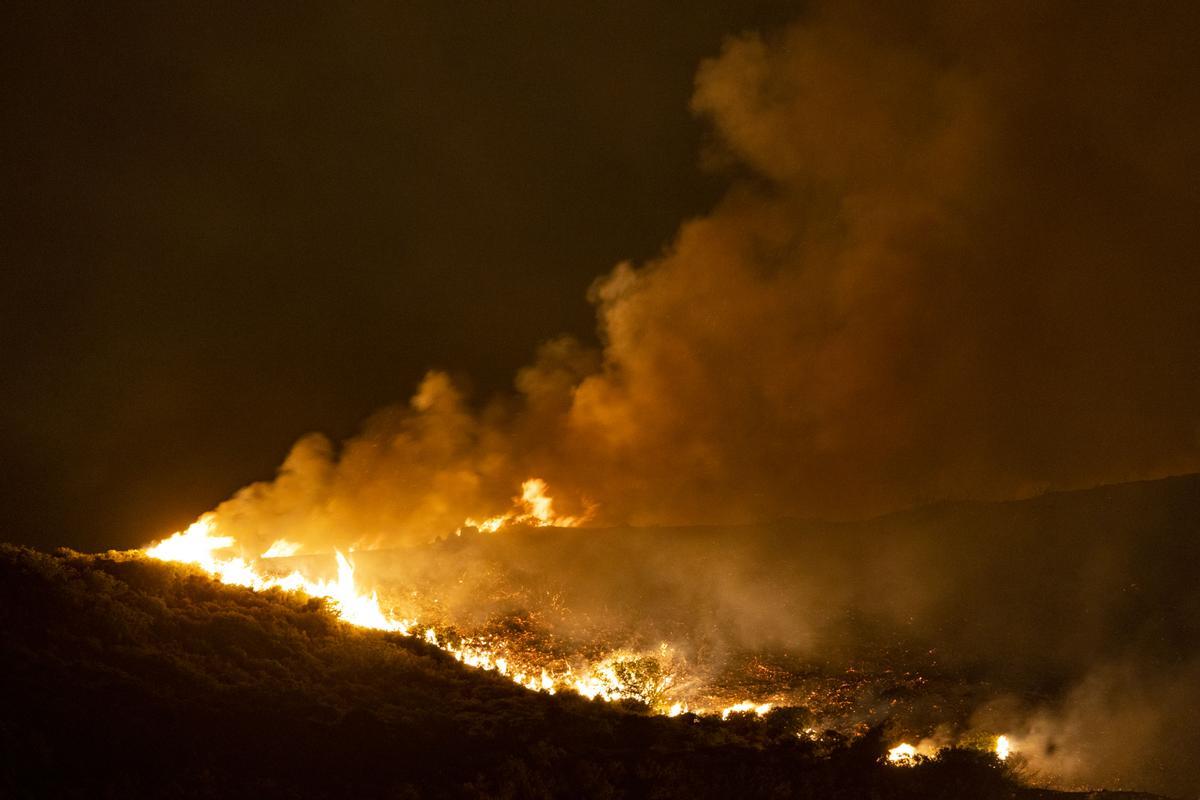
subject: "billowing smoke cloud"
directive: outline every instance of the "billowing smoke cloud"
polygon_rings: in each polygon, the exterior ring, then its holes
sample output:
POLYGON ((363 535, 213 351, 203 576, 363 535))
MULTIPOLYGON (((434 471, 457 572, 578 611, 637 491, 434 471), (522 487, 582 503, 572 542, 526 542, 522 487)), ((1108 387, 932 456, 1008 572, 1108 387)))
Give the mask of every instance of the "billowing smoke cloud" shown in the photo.
POLYGON ((805 532, 731 527, 781 517, 852 520, 941 499, 1001 499, 1200 470, 1200 180, 1200 61, 1193 8, 1004 3, 987 8, 903 4, 816 11, 785 30, 736 37, 698 70, 692 108, 713 133, 702 160, 730 177, 730 191, 708 215, 684 223, 667 251, 645 264, 620 264, 592 286, 601 344, 597 350, 565 337, 548 342, 515 380, 515 393, 479 405, 445 374, 431 371, 407 405, 382 410, 339 447, 317 434, 299 440, 275 480, 248 487, 218 509, 218 522, 258 555, 277 537, 299 542, 307 553, 340 546, 418 545, 510 508, 525 478, 544 478, 559 514, 589 517, 596 525, 729 525, 705 532, 625 531, 620 539, 584 536, 533 546, 516 535, 490 545, 447 543, 438 556, 405 554, 391 576, 400 586, 432 585, 447 615, 489 614, 488 590, 526 611, 535 587, 572 609, 571 629, 595 619, 691 646, 685 656, 717 662, 736 649, 779 646, 826 656, 861 644, 846 619, 869 619, 939 665, 986 678, 1018 700, 979 708, 976 727, 1012 732, 1031 768, 1062 780, 1194 790, 1195 771, 1173 752, 1194 752, 1194 723, 1176 710, 1196 707, 1195 581, 1178 566, 1196 563, 1189 510, 1156 528, 1152 518, 1172 503, 1128 501, 1118 515, 1107 501, 1024 524, 1003 508, 987 524, 935 514, 805 532))
POLYGON ((899 4, 900 10, 818 11, 784 31, 735 37, 699 68, 692 107, 714 134, 704 160, 731 175, 731 190, 709 215, 684 223, 669 250, 644 265, 620 264, 591 289, 603 346, 598 353, 568 339, 552 341, 516 379, 517 394, 476 411, 445 375, 431 372, 408 407, 384 410, 340 449, 318 436, 300 440, 275 483, 251 487, 221 510, 246 530, 344 540, 419 541, 454 530, 465 517, 500 513, 529 475, 545 477, 564 512, 596 504, 596 522, 732 522, 783 516, 855 518, 939 498, 996 498, 1193 470, 1200 466, 1200 275, 1195 268, 1200 219, 1200 105, 1191 101, 1200 77, 1185 5, 1135 13, 1129 6, 1017 4, 970 10, 899 4))

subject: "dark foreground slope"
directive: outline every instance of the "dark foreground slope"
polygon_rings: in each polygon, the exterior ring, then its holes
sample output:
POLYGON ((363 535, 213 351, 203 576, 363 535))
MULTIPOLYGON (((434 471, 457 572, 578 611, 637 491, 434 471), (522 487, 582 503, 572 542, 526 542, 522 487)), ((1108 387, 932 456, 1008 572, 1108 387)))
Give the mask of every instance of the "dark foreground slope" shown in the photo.
POLYGON ((1054 796, 1018 787, 1005 768, 988 755, 954 750, 916 769, 881 765, 882 741, 871 733, 849 744, 804 742, 793 735, 785 711, 763 721, 649 717, 638 710, 527 692, 503 679, 465 668, 417 640, 351 629, 337 622, 318 602, 221 586, 188 569, 117 555, 95 557, 0 546, 0 797, 432 797, 757 797, 994 798, 1054 796))

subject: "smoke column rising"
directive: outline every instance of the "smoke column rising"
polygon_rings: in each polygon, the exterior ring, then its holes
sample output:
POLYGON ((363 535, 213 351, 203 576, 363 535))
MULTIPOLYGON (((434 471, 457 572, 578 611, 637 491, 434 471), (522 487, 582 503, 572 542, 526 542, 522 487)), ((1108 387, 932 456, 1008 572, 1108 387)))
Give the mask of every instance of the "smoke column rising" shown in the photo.
POLYGON ((692 107, 713 134, 703 162, 731 176, 728 195, 706 216, 685 222, 666 252, 642 265, 620 264, 591 288, 602 347, 598 352, 570 339, 551 340, 516 378, 516 393, 477 410, 445 374, 431 372, 408 405, 381 411, 341 448, 316 435, 298 441, 275 482, 251 486, 219 509, 243 534, 272 538, 282 530, 304 543, 422 541, 454 530, 465 517, 500 513, 530 474, 545 477, 564 513, 595 505, 597 523, 733 522, 785 516, 858 518, 939 498, 1017 498, 1041 491, 1190 471, 1200 466, 1200 336, 1198 250, 1200 106, 1192 100, 1200 79, 1190 11, 1183 3, 1141 11, 1126 6, 1018 4, 971 10, 938 5, 819 9, 785 30, 736 36, 698 69, 692 107))

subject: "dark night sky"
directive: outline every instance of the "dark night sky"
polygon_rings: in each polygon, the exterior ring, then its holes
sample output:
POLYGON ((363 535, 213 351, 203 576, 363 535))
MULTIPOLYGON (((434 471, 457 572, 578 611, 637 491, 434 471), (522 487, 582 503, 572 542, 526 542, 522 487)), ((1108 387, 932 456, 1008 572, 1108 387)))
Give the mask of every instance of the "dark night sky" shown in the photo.
POLYGON ((589 283, 619 260, 654 256, 681 220, 712 205, 723 184, 696 167, 704 131, 687 109, 697 62, 716 53, 725 35, 785 21, 796 12, 783 3, 710 2, 648 12, 640 3, 601 4, 583 11, 572 4, 316 4, 279 13, 245 2, 157 5, 39 3, 7 8, 3 32, 3 272, 0 287, 4 539, 87 549, 133 546, 185 523, 248 481, 269 476, 295 436, 316 428, 343 437, 377 406, 404 398, 431 365, 469 376, 478 397, 506 388, 538 342, 561 331, 594 337, 595 317, 585 298, 589 283))

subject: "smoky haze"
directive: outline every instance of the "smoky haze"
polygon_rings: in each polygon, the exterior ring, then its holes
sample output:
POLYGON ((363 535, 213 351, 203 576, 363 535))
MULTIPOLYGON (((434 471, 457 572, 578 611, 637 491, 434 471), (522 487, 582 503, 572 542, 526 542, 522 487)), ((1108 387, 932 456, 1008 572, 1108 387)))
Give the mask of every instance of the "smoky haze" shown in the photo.
POLYGON ((1200 558, 1200 474, 998 503, 941 504, 855 523, 779 522, 768 525, 621 529, 520 528, 449 538, 434 545, 358 554, 357 563, 405 615, 465 631, 499 629, 510 640, 543 636, 540 646, 575 642, 582 650, 652 652, 667 642, 677 660, 677 688, 699 706, 706 697, 725 698, 718 706, 746 696, 811 710, 816 726, 844 729, 891 720, 894 738, 943 746, 1006 733, 1014 743, 1026 776, 1063 787, 1121 788, 1193 796, 1200 787, 1200 775, 1191 756, 1200 744, 1193 714, 1200 698, 1200 595, 1192 570, 1200 558))
POLYGON ((1121 4, 1027 4, 972 10, 948 5, 817 8, 787 28, 736 36, 697 70, 691 107, 710 133, 702 163, 728 177, 731 188, 711 212, 683 223, 670 247, 649 262, 620 264, 591 287, 602 347, 597 351, 568 336, 548 342, 515 378, 516 394, 480 404, 445 374, 431 371, 409 403, 376 413, 357 436, 338 446, 318 434, 299 441, 274 482, 252 485, 220 508, 220 515, 258 543, 286 534, 310 546, 416 543, 453 531, 466 518, 502 513, 527 476, 544 477, 562 514, 592 509, 594 524, 734 523, 787 516, 849 520, 943 499, 994 499, 1193 471, 1200 466, 1200 337, 1198 247, 1200 113, 1194 11, 1183 3, 1140 10, 1121 4))

